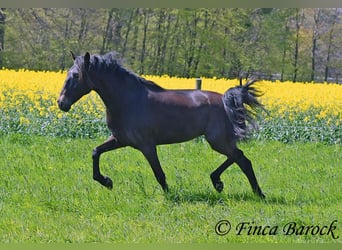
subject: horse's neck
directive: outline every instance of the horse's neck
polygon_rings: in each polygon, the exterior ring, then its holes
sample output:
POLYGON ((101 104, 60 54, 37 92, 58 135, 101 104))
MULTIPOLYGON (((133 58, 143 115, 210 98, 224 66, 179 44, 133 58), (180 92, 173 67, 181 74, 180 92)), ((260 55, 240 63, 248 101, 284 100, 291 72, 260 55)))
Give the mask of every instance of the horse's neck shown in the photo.
POLYGON ((96 90, 95 90, 99 95, 103 101, 106 107, 112 109, 110 110, 120 109, 139 99, 138 96, 146 93, 146 86, 142 85, 133 75, 130 75, 120 78, 116 76, 106 76, 106 80, 101 81, 102 87, 98 86, 96 90))

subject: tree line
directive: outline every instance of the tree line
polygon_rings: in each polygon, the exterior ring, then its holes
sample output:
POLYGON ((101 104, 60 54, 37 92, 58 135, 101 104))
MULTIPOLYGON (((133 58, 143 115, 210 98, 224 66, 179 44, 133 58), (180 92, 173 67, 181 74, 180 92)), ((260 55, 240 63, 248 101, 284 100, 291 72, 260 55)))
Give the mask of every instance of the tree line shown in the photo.
POLYGON ((342 9, 299 8, 289 9, 268 8, 250 9, 232 8, 208 9, 204 8, 188 9, 143 8, 112 9, 62 8, 2 9, 0 11, 0 67, 19 69, 24 68, 38 70, 64 70, 71 66, 70 49, 76 54, 82 54, 87 51, 100 54, 113 50, 117 51, 124 59, 129 68, 140 74, 165 75, 187 77, 207 77, 232 78, 254 76, 266 79, 290 80, 291 81, 342 82, 342 9))

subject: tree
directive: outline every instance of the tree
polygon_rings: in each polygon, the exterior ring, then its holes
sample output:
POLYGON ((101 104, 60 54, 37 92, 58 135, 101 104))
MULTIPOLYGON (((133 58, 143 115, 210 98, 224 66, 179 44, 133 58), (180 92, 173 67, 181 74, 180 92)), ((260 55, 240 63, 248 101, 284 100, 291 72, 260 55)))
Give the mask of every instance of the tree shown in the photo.
MULTIPOLYGON (((325 52, 324 75, 324 81, 327 82, 330 75, 330 71, 334 70, 334 64, 340 69, 342 66, 341 59, 340 61, 341 55, 342 46, 341 44, 342 38, 341 34, 342 30, 342 26, 338 19, 340 19, 339 15, 341 10, 336 8, 329 10, 330 14, 327 15, 326 18, 328 25, 327 29, 322 38, 325 40, 326 48, 325 52), (335 58, 339 58, 340 59, 335 59, 335 63, 333 61, 335 54, 335 58)), ((336 72, 336 82, 338 82, 338 75, 342 73, 336 72)))
MULTIPOLYGON (((0 53, 5 49, 4 48, 4 44, 5 32, 5 23, 6 17, 5 10, 4 8, 0 8, 0 53)), ((0 55, 0 68, 3 64, 2 62, 2 58, 1 54, 0 55)))
POLYGON ((295 42, 293 60, 293 66, 294 70, 293 75, 293 80, 291 81, 296 82, 297 80, 298 67, 299 49, 300 29, 301 25, 301 10, 299 9, 296 10, 295 19, 295 42))
POLYGON ((114 50, 123 56, 127 65, 140 74, 149 74, 194 77, 200 76, 233 78, 254 75, 264 78, 299 81, 342 79, 342 36, 341 9, 282 9, 274 8, 240 9, 211 8, 181 9, 152 8, 108 9, 31 8, 29 9, 0 9, 0 66, 11 68, 23 68, 45 70, 56 70, 68 68, 72 62, 69 56, 70 49, 78 55, 86 52, 102 54, 114 50))
POLYGON ((149 27, 151 14, 152 13, 151 9, 144 9, 142 10, 143 20, 143 30, 142 45, 141 47, 139 60, 140 62, 140 68, 139 72, 142 74, 146 73, 145 72, 145 59, 147 52, 146 54, 147 38, 147 32, 149 27))
POLYGON ((316 66, 316 62, 317 50, 318 50, 317 45, 317 41, 319 38, 319 27, 321 23, 322 17, 322 13, 321 9, 313 9, 313 18, 314 22, 313 22, 312 41, 312 52, 311 59, 312 57, 311 64, 311 81, 314 81, 315 77, 316 66))

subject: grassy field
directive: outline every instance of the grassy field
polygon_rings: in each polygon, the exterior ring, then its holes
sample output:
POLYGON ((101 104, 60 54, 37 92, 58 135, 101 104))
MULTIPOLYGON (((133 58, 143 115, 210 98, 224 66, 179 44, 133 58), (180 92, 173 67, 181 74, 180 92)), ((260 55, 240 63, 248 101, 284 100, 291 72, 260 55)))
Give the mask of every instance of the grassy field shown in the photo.
MULTIPOLYGON (((342 242, 342 194, 341 190, 342 176, 342 154, 340 145, 325 145, 321 143, 297 143, 283 144, 279 142, 253 141, 239 145, 252 161, 256 175, 267 197, 264 201, 253 195, 247 179, 235 164, 221 176, 226 186, 221 195, 215 191, 210 181, 209 175, 225 158, 212 151, 206 143, 192 141, 187 143, 159 147, 159 154, 171 191, 166 196, 157 183, 148 164, 140 153, 130 148, 126 148, 104 154, 101 160, 101 171, 113 179, 114 187, 111 192, 92 180, 91 150, 105 139, 73 139, 13 134, 0 136, 0 242, 255 242, 342 242), (286 224, 294 221, 298 227, 312 225, 320 229, 327 226, 321 235, 312 231, 304 235, 286 235, 283 231, 286 224), (226 236, 220 236, 215 233, 215 226, 221 220, 229 220, 232 229, 226 236), (252 226, 262 227, 266 235, 258 235, 246 229, 238 235, 238 224, 247 221, 252 226), (333 235, 327 229, 335 219, 333 235), (276 235, 268 235, 271 227, 276 235)), ((219 230, 225 230, 225 224, 219 230)))

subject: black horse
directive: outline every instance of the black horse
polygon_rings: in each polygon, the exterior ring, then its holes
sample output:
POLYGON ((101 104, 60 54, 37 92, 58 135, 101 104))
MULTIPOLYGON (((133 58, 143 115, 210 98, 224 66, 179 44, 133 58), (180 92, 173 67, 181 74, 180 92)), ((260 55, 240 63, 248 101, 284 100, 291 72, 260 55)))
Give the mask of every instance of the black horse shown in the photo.
POLYGON ((227 160, 222 163, 210 176, 214 187, 220 193, 223 189, 223 183, 220 179, 220 175, 232 164, 236 163, 248 178, 254 192, 261 197, 265 197, 257 182, 251 162, 236 145, 237 141, 245 137, 249 128, 248 124, 253 124, 254 111, 263 106, 257 101, 258 92, 253 86, 255 81, 251 81, 242 86, 231 88, 222 95, 211 91, 189 90, 167 90, 150 81, 143 78, 124 68, 116 53, 112 52, 104 55, 91 55, 87 52, 84 56, 75 57, 73 53, 74 64, 68 71, 64 86, 58 99, 58 104, 60 109, 67 112, 76 101, 93 90, 100 96, 106 107, 106 119, 108 127, 112 134, 107 141, 93 150, 93 178, 109 189, 113 188, 113 181, 100 173, 99 164, 100 155, 105 152, 126 146, 130 146, 142 152, 152 168, 154 175, 164 191, 168 190, 165 175, 162 169, 157 154, 156 145, 176 143, 187 141, 204 134, 212 149, 227 156, 227 160), (248 110, 244 105, 250 106, 248 110))

